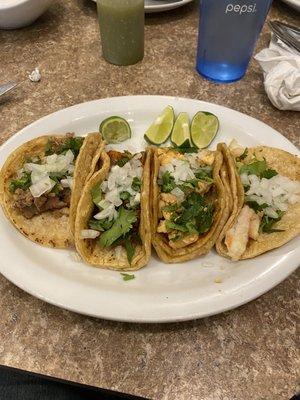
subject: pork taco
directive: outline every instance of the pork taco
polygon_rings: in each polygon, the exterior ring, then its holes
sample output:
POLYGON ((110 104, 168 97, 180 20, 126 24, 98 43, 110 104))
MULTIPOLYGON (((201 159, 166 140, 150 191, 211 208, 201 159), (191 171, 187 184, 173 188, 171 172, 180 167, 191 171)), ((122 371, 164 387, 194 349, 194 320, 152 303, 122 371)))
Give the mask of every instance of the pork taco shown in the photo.
POLYGON ((226 178, 227 171, 222 168, 223 162, 222 152, 205 150, 192 154, 184 154, 169 148, 152 149, 153 159, 151 185, 151 192, 152 205, 151 209, 152 235, 152 243, 158 255, 163 261, 168 263, 183 262, 208 253, 215 243, 229 216, 229 210, 228 193, 223 182, 226 178))
POLYGON ((300 158, 282 150, 265 146, 250 148, 243 148, 235 143, 228 148, 224 143, 217 147, 223 154, 228 173, 228 183, 230 188, 232 205, 231 214, 216 244, 216 249, 220 255, 236 260, 251 258, 281 246, 300 234, 300 158))
POLYGON ((68 247, 72 242, 70 226, 74 225, 76 210, 80 195, 86 180, 97 166, 97 161, 104 146, 99 133, 91 133, 86 138, 76 137, 72 134, 45 136, 41 136, 23 144, 10 155, 1 169, 0 178, 0 199, 2 207, 7 217, 21 233, 31 240, 45 246, 60 248, 68 247))
POLYGON ((75 243, 77 251, 86 262, 94 266, 118 270, 136 270, 146 265, 150 257, 151 249, 151 234, 149 220, 149 192, 150 170, 150 152, 144 152, 133 154, 126 152, 109 151, 101 154, 102 168, 92 176, 86 185, 79 203, 76 217, 75 230, 75 243))

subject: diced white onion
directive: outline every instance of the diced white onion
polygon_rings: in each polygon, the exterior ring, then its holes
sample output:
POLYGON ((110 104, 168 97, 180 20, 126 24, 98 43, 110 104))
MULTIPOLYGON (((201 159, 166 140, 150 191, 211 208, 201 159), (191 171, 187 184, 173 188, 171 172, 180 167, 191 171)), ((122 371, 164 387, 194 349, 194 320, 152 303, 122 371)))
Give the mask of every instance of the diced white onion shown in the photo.
POLYGON ((173 189, 170 193, 176 196, 176 197, 178 201, 179 202, 183 202, 185 197, 185 195, 183 191, 179 188, 177 188, 177 187, 173 189))
POLYGON ((115 208, 113 204, 110 204, 109 206, 98 213, 93 217, 98 220, 99 220, 107 218, 110 220, 115 217, 115 208))
POLYGON ((100 232, 96 230, 90 229, 86 229, 81 231, 81 238, 86 239, 93 239, 97 238, 100 234, 100 232))
MULTIPOLYGON (((56 182, 49 178, 50 173, 69 173, 66 179, 61 180, 62 187, 72 188, 73 180, 71 175, 74 171, 74 164, 72 164, 74 160, 74 156, 73 151, 69 150, 64 154, 53 154, 49 156, 45 156, 41 161, 43 163, 39 164, 33 162, 24 164, 23 169, 18 172, 24 171, 31 172, 31 180, 32 184, 29 189, 34 197, 39 197, 46 192, 51 190, 55 186, 56 182)), ((35 161, 40 161, 37 157, 35 161)))
POLYGON ((105 208, 109 207, 110 203, 104 199, 102 200, 98 203, 98 206, 102 208, 103 209, 107 209, 105 208))
POLYGON ((103 209, 94 218, 99 219, 107 218, 112 219, 116 219, 118 215, 116 208, 122 205, 123 201, 120 197, 121 192, 127 192, 130 194, 129 203, 132 206, 140 203, 140 193, 132 189, 133 178, 142 178, 143 168, 140 160, 143 154, 138 153, 122 167, 115 165, 111 169, 106 180, 101 183, 100 188, 105 195, 103 200, 101 200, 98 205, 103 209))
POLYGON ((72 188, 73 180, 73 178, 69 176, 67 176, 66 179, 62 179, 60 182, 60 184, 63 186, 61 187, 68 188, 72 188))
POLYGON ((248 191, 246 193, 246 200, 255 201, 260 205, 265 204, 269 206, 263 210, 265 214, 272 218, 277 218, 278 215, 277 211, 286 211, 289 204, 294 204, 300 200, 300 181, 293 181, 286 177, 277 174, 270 179, 263 178, 261 179, 255 175, 250 175, 246 178, 243 173, 241 176, 242 181, 245 186, 250 186, 248 191))
POLYGON ((24 169, 29 172, 35 171, 38 172, 46 172, 46 166, 43 164, 27 163, 25 164, 24 165, 24 169))
POLYGON ((125 258, 125 250, 122 246, 118 246, 114 248, 115 255, 117 260, 121 260, 121 259, 125 258))
POLYGON ((46 176, 42 178, 37 182, 29 187, 32 196, 36 198, 49 191, 54 187, 56 183, 47 176, 46 176))
POLYGON ((278 218, 278 214, 277 213, 274 209, 275 208, 270 207, 268 207, 264 209, 264 214, 265 214, 270 217, 273 218, 278 218))

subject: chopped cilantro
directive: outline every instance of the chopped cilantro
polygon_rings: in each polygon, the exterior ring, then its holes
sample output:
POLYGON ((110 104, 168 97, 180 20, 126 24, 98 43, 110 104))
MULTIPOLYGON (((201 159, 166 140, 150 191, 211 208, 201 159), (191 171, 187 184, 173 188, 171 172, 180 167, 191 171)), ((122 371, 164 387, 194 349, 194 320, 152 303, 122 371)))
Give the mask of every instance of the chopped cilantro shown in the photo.
POLYGON ((127 254, 127 258, 130 266, 135 253, 135 249, 132 242, 132 238, 129 236, 128 235, 125 239, 125 249, 127 254))
POLYGON ((266 160, 259 160, 255 159, 249 164, 243 164, 239 166, 239 173, 240 175, 244 173, 248 174, 249 175, 253 174, 261 178, 264 178, 269 179, 274 176, 278 174, 275 170, 271 169, 268 168, 266 160))
POLYGON ((121 273, 122 277, 123 275, 123 280, 125 281, 129 281, 135 279, 135 275, 133 274, 121 273))
POLYGON ((116 164, 120 167, 122 167, 132 158, 132 154, 129 152, 125 150, 123 154, 123 157, 122 158, 118 160, 116 164))
POLYGON ((168 230, 172 230, 172 229, 183 232, 187 232, 190 230, 184 225, 178 224, 174 222, 173 222, 170 220, 166 220, 166 226, 168 230))
POLYGON ((45 147, 45 155, 48 156, 52 154, 53 154, 52 148, 53 144, 53 141, 50 139, 48 139, 48 140, 45 147))
POLYGON ((141 188, 141 181, 138 177, 134 177, 132 183, 131 188, 136 191, 139 192, 141 188))
POLYGON ((59 172, 53 172, 49 174, 50 179, 54 180, 57 183, 59 183, 62 179, 66 177, 66 173, 64 171, 63 173, 59 172))
POLYGON ((137 213, 133 210, 128 210, 123 207, 120 207, 118 216, 109 230, 107 230, 99 237, 99 242, 102 247, 108 247, 112 245, 116 240, 123 236, 131 230, 133 225, 137 220, 137 213))
POLYGON ((128 200, 131 196, 131 195, 128 191, 124 191, 119 194, 121 195, 119 195, 121 200, 128 200))
POLYGON ((256 212, 262 211, 269 206, 267 205, 269 204, 264 203, 260 205, 255 201, 247 201, 247 197, 246 199, 246 204, 256 212))
POLYGON ((65 154, 68 150, 72 151, 75 157, 77 157, 79 153, 81 147, 83 143, 84 139, 83 137, 70 137, 63 141, 60 146, 57 146, 51 138, 48 141, 45 147, 45 154, 46 156, 54 154, 65 154))
MULTIPOLYGON (((265 233, 280 232, 284 231, 284 230, 272 228, 274 227, 272 226, 282 218, 283 212, 277 211, 278 217, 279 218, 272 218, 264 214, 261 221, 260 226, 260 231, 265 233)), ((267 205, 269 204, 264 203, 261 205, 254 201, 246 201, 246 204, 256 212, 256 213, 262 211, 269 206, 267 205)))
POLYGON ((128 157, 124 157, 117 161, 117 165, 122 168, 130 159, 128 157))
POLYGON ((263 178, 270 179, 274 176, 278 175, 277 171, 276 171, 272 169, 266 169, 261 175, 260 177, 263 178))
POLYGON ((55 194, 55 195, 59 197, 62 194, 63 190, 63 189, 57 182, 53 188, 52 188, 51 192, 55 194))
POLYGON ((245 149, 241 156, 237 157, 236 156, 236 161, 239 162, 240 162, 245 159, 248 155, 248 148, 245 148, 245 149))
POLYGON ((171 175, 169 171, 166 171, 162 176, 162 181, 161 188, 162 192, 167 193, 171 192, 176 186, 174 177, 171 175))
POLYGON ((177 185, 183 192, 187 193, 191 190, 189 189, 195 189, 197 186, 198 180, 196 179, 190 179, 192 180, 185 181, 181 181, 181 183, 177 185))
POLYGON ((210 166, 205 166, 207 167, 202 167, 195 172, 195 177, 199 180, 203 180, 208 182, 212 182, 213 181, 212 176, 212 167, 210 166))
POLYGON ((175 203, 168 205, 164 206, 162 210, 165 211, 169 212, 173 212, 177 210, 179 206, 178 205, 177 203, 175 203))
POLYGON ((91 219, 89 222, 89 228, 92 229, 97 230, 101 232, 109 230, 112 226, 114 222, 112 219, 110 222, 108 218, 99 220, 91 219))
POLYGON ((14 179, 13 179, 10 181, 9 190, 13 193, 19 188, 24 190, 25 189, 29 188, 31 185, 31 173, 25 171, 20 178, 14 179))
POLYGON ((81 147, 83 143, 84 139, 83 137, 73 137, 68 139, 67 140, 67 141, 63 143, 58 154, 62 153, 66 153, 70 149, 73 153, 75 157, 77 157, 79 153, 81 147))
POLYGON ((260 225, 260 231, 266 233, 279 232, 283 232, 284 230, 273 228, 273 226, 276 222, 280 221, 283 215, 283 212, 277 211, 278 217, 279 218, 271 218, 264 214, 260 225))
POLYGON ((100 185, 101 184, 97 184, 92 188, 91 193, 92 199, 94 204, 97 206, 102 199, 102 191, 100 185))
POLYGON ((171 147, 171 149, 182 154, 189 153, 196 153, 200 150, 198 148, 194 147, 179 147, 173 146, 175 147, 171 147))
POLYGON ((166 225, 167 229, 174 229, 182 232, 195 233, 201 234, 206 232, 211 227, 213 219, 213 204, 207 204, 203 196, 197 193, 193 192, 187 196, 186 200, 181 203, 180 210, 175 211, 172 215, 170 220, 166 221, 166 225))

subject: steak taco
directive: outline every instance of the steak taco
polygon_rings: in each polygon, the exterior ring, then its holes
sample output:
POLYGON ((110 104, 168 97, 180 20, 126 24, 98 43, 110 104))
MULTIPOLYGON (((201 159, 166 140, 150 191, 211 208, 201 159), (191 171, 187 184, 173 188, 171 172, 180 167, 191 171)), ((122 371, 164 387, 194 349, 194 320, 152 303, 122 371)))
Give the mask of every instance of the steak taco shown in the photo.
POLYGON ((223 167, 223 157, 221 152, 204 150, 194 154, 184 154, 169 148, 153 149, 153 160, 151 184, 151 192, 152 205, 151 210, 152 232, 152 243, 158 255, 164 262, 171 263, 187 261, 207 253, 214 245, 229 216, 229 204, 226 197, 228 193, 222 180, 226 180, 227 172, 223 167))
POLYGON ((41 136, 23 144, 10 155, 1 169, 0 178, 0 199, 2 207, 7 217, 21 233, 31 240, 42 245, 59 248, 64 248, 73 243, 70 226, 74 225, 76 210, 80 195, 85 182, 94 171, 104 145, 99 133, 91 133, 86 138, 76 137, 72 134, 45 136, 41 136))
POLYGON ((258 255, 281 246, 300 234, 300 158, 282 150, 265 146, 261 146, 247 149, 233 143, 229 148, 222 143, 217 148, 222 152, 228 171, 228 182, 231 193, 231 214, 216 244, 216 249, 220 255, 236 260, 252 258, 258 255))
POLYGON ((150 170, 150 152, 144 152, 133 154, 126 152, 109 151, 101 154, 102 168, 94 174, 85 187, 78 206, 75 227, 75 243, 77 251, 86 262, 94 266, 119 270, 136 270, 146 265, 150 257, 151 249, 151 234, 149 220, 149 192, 150 170))

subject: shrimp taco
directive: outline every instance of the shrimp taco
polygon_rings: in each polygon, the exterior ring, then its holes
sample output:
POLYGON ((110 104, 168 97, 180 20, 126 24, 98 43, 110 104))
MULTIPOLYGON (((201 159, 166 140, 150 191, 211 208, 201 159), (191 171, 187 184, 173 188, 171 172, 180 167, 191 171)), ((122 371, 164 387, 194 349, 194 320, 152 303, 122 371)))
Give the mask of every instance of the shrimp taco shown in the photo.
POLYGON ((183 262, 208 253, 215 243, 229 216, 229 203, 226 197, 228 193, 224 184, 227 178, 227 171, 223 167, 223 157, 221 152, 217 151, 202 150, 195 154, 184 154, 169 148, 152 149, 153 159, 151 186, 151 194, 152 204, 151 211, 152 233, 152 243, 158 255, 163 261, 168 263, 183 262))
POLYGON ((150 155, 148 151, 135 154, 124 152, 110 151, 101 153, 102 168, 91 177, 84 189, 78 207, 75 226, 75 243, 77 251, 86 262, 94 266, 118 270, 136 270, 146 265, 150 257, 151 249, 151 234, 149 220, 149 192, 150 170, 150 155))
POLYGON ((0 173, 0 199, 3 210, 7 217, 21 233, 31 240, 45 246, 60 248, 68 247, 72 242, 71 228, 74 224, 78 201, 85 182, 94 171, 104 145, 99 133, 90 133, 86 138, 76 137, 70 133, 62 135, 41 136, 23 144, 10 155, 3 166, 0 173))
POLYGON ((265 146, 250 148, 243 148, 235 142, 228 147, 224 144, 219 144, 218 148, 223 154, 228 173, 228 183, 231 194, 231 214, 216 244, 216 249, 220 255, 236 260, 251 258, 281 246, 300 234, 300 158, 282 150, 265 146))

